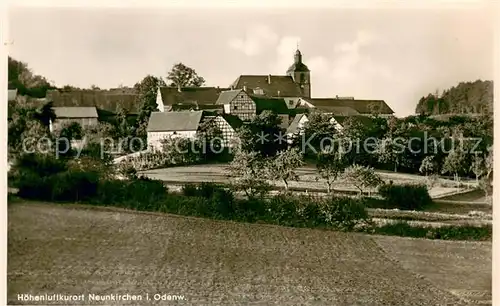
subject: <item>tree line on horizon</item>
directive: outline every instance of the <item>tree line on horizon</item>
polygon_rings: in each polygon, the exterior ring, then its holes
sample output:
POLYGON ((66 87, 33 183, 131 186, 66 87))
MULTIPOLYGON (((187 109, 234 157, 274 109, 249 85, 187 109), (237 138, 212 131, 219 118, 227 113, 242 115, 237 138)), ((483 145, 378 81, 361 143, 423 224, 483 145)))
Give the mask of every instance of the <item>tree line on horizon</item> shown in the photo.
POLYGON ((493 81, 487 80, 486 81, 478 80, 472 82, 461 82, 457 85, 445 90, 441 92, 437 91, 421 98, 417 104, 415 112, 418 114, 433 115, 456 114, 470 114, 493 113, 493 81))

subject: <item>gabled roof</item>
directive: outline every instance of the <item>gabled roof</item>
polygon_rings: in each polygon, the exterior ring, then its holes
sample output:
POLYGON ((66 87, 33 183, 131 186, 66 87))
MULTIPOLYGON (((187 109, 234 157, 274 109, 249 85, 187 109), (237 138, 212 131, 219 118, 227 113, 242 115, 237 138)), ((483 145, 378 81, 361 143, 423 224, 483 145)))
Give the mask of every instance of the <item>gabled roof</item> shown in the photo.
POLYGON ((97 110, 96 107, 54 107, 52 108, 56 116, 56 120, 58 118, 97 118, 98 116, 97 110))
POLYGON ((239 89, 235 90, 229 90, 221 92, 216 102, 216 104, 221 105, 229 104, 234 98, 236 98, 239 93, 242 92, 242 89, 239 89))
POLYGON ((152 112, 148 123, 147 132, 159 132, 182 131, 197 131, 203 115, 203 111, 181 111, 179 112, 152 112))
POLYGON ((194 103, 182 103, 180 104, 175 104, 171 106, 171 111, 195 110, 205 110, 209 111, 222 112, 223 110, 223 105, 209 105, 211 104, 203 105, 198 105, 194 103))
POLYGON ((294 117, 294 118, 287 129, 287 134, 293 134, 297 132, 298 132, 299 127, 299 123, 302 118, 305 117, 307 118, 308 117, 304 114, 299 114, 294 117))
POLYGON ((178 88, 174 87, 161 87, 160 90, 162 100, 165 105, 171 105, 183 103, 197 103, 198 105, 209 104, 215 104, 221 92, 228 89, 213 87, 184 87, 179 90, 178 88))
POLYGON ((14 101, 16 99, 17 95, 17 89, 9 89, 8 92, 8 101, 14 101))
POLYGON ((329 112, 334 115, 339 116, 349 116, 360 115, 360 113, 354 109, 350 107, 344 106, 330 106, 332 107, 327 107, 329 112))
POLYGON ((243 122, 238 116, 229 114, 222 114, 222 116, 234 130, 235 130, 243 125, 243 122))
POLYGON ((363 125, 368 127, 372 125, 373 123, 373 119, 367 116, 359 115, 355 116, 333 116, 333 117, 339 124, 343 126, 344 122, 349 119, 353 119, 353 120, 357 121, 363 125))
POLYGON ((54 107, 95 107, 99 110, 116 113, 122 108, 131 114, 138 114, 141 104, 138 95, 134 89, 126 88, 122 89, 102 90, 62 90, 58 89, 54 90, 47 90, 47 101, 52 101, 54 107))
POLYGON ((381 114, 394 114, 393 110, 387 105, 385 101, 381 100, 358 100, 352 99, 330 98, 310 98, 305 100, 313 105, 318 109, 325 112, 330 112, 335 113, 335 111, 339 111, 338 107, 348 107, 356 111, 361 114, 370 114, 376 111, 381 114))
POLYGON ((281 75, 241 75, 233 82, 232 86, 236 89, 242 89, 245 87, 249 90, 253 90, 258 87, 264 91, 264 95, 274 97, 282 96, 293 97, 297 97, 302 96, 301 91, 299 87, 293 80, 291 76, 281 75))
POLYGON ((265 110, 269 110, 275 113, 280 114, 288 114, 289 110, 284 99, 282 98, 272 98, 257 96, 250 96, 253 101, 255 102, 256 106, 256 110, 257 114, 258 114, 265 110))

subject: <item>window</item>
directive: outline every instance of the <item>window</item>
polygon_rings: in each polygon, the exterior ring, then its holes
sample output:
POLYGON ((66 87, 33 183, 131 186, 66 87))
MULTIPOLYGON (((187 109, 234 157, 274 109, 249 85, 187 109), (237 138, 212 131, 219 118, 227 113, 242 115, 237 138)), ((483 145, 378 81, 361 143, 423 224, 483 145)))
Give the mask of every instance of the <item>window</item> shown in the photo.
POLYGON ((293 105, 293 100, 290 100, 289 103, 289 105, 293 105))
POLYGON ((303 83, 305 82, 305 75, 306 74, 302 73, 300 75, 300 82, 303 83))
POLYGON ((259 88, 255 88, 254 90, 254 94, 258 95, 262 95, 264 94, 263 89, 259 88))
POLYGON ((244 97, 244 95, 242 95, 239 97, 243 99, 244 97))
POLYGON ((234 107, 234 110, 236 110, 238 109, 237 105, 234 105, 233 109, 234 107))

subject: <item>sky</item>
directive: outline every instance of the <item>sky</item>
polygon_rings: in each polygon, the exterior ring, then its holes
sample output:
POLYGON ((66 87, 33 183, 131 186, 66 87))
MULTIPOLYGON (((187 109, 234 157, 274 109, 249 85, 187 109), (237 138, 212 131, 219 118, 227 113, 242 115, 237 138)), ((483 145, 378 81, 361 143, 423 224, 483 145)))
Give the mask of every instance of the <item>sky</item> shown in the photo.
POLYGON ((195 69, 206 81, 206 86, 226 87, 242 74, 283 75, 293 62, 293 56, 298 44, 303 56, 303 61, 311 71, 312 97, 352 96, 358 99, 382 99, 400 116, 412 115, 421 96, 457 85, 460 81, 493 80, 494 21, 492 11, 479 5, 465 9, 352 9, 318 8, 192 8, 37 8, 31 7, 9 8, 9 55, 28 64, 35 74, 43 75, 57 86, 71 85, 85 88, 95 85, 104 88, 133 85, 149 74, 165 77, 175 63, 181 62, 195 69))

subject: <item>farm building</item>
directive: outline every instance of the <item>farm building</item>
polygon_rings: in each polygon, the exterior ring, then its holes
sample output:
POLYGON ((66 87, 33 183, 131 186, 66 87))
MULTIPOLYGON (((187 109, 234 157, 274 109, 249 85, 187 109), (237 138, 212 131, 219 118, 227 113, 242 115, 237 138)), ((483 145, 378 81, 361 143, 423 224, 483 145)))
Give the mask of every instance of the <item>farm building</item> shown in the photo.
POLYGON ((76 122, 83 128, 95 126, 99 123, 98 119, 98 115, 97 111, 95 107, 53 107, 54 112, 56 116, 55 120, 50 122, 49 128, 51 132, 59 131, 62 127, 71 123, 76 122))
POLYGON ((242 120, 250 120, 256 116, 256 104, 248 94, 244 90, 240 89, 238 90, 230 90, 221 92, 216 102, 217 105, 223 105, 223 109, 225 114, 236 115, 242 120))
POLYGON ((203 111, 180 111, 176 112, 155 112, 151 114, 147 129, 147 139, 149 148, 160 149, 162 140, 167 138, 180 137, 195 139, 198 135, 198 133, 203 122, 213 120, 222 133, 223 141, 223 146, 232 146, 236 140, 237 142, 235 130, 244 123, 238 117, 229 115, 221 115, 214 113, 203 111))

